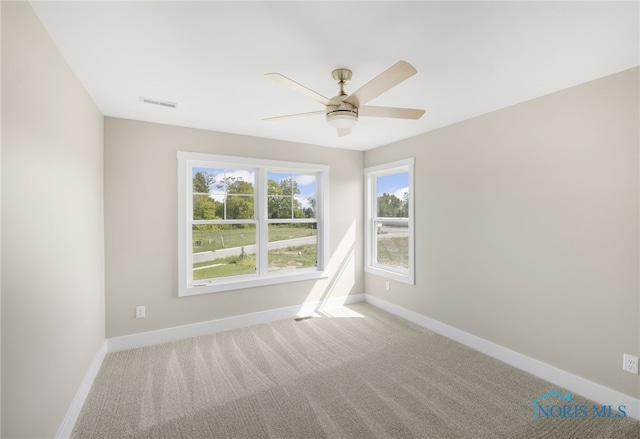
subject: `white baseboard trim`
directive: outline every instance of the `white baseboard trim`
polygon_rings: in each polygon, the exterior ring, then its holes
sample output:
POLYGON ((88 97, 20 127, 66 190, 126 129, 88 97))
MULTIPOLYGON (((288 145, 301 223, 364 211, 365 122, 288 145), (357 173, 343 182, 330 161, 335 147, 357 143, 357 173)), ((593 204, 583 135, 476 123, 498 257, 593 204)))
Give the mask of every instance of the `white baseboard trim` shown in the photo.
POLYGON ((384 310, 483 353, 540 378, 578 394, 600 404, 613 406, 626 405, 627 415, 640 421, 640 400, 620 392, 570 373, 502 346, 423 315, 371 295, 365 293, 365 302, 384 310))
POLYGON ((78 417, 91 388, 107 353, 107 342, 105 341, 92 361, 87 372, 84 377, 79 388, 55 437, 57 439, 66 439, 70 437, 78 417))
POLYGON ((343 296, 319 301, 309 302, 299 305, 276 309, 192 324, 141 333, 107 339, 108 352, 115 352, 133 348, 147 346, 197 336, 249 326, 298 316, 307 315, 315 311, 327 310, 348 304, 365 301, 364 293, 355 295, 343 296))

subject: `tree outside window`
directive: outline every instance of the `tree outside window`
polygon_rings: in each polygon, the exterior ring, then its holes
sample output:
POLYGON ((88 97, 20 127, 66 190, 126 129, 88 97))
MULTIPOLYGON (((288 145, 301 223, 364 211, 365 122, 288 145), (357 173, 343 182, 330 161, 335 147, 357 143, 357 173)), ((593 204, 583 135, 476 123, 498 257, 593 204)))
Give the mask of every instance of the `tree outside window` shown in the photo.
POLYGON ((328 185, 328 168, 324 165, 310 165, 294 163, 292 172, 282 172, 288 162, 280 162, 189 153, 179 153, 179 206, 187 211, 186 216, 180 215, 179 236, 179 275, 182 295, 188 295, 265 284, 308 278, 326 277, 328 232, 322 228, 326 222, 321 209, 327 194, 321 190, 328 185), (230 160, 233 166, 221 163, 230 160), (269 170, 271 164, 279 170, 269 170), (184 242, 190 243, 186 250, 184 242), (189 207, 185 200, 191 200, 189 207))
POLYGON ((365 181, 366 187, 365 210, 366 215, 365 232, 365 271, 404 282, 413 284, 413 223, 413 207, 412 203, 413 177, 413 160, 411 159, 365 169, 365 181))

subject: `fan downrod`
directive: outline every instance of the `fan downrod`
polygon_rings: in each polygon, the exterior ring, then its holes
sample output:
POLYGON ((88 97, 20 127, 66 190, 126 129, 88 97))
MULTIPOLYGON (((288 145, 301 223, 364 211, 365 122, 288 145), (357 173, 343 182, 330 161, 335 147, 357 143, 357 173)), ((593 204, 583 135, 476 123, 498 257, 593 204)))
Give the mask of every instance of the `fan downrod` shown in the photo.
POLYGON ((346 93, 344 91, 344 86, 349 83, 352 77, 352 72, 347 69, 337 69, 332 71, 332 77, 335 83, 339 84, 340 90, 339 96, 346 96, 346 93))

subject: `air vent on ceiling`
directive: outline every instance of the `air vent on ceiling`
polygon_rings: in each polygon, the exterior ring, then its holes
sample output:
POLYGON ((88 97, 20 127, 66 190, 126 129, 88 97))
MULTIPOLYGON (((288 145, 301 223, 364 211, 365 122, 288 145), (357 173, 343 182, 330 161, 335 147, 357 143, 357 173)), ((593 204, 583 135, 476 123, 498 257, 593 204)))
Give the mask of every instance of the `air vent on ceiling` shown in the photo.
POLYGON ((141 102, 148 104, 150 104, 171 108, 175 108, 177 107, 177 103, 169 102, 156 99, 152 99, 143 97, 140 97, 141 102))

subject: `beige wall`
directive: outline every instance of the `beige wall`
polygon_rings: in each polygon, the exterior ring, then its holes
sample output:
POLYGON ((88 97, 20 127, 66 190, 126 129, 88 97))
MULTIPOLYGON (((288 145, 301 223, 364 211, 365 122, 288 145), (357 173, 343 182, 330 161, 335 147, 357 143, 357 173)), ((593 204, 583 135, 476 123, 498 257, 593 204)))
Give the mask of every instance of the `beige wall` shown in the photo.
POLYGON ((633 69, 365 153, 365 167, 414 155, 416 162, 416 286, 393 284, 387 293, 383 279, 367 273, 365 280, 366 292, 634 397, 640 397, 640 378, 621 370, 623 352, 640 355, 639 246, 639 69, 633 69))
POLYGON ((228 134, 105 117, 105 212, 106 272, 106 329, 108 338, 301 304, 306 302, 364 292, 362 256, 362 173, 363 153, 228 134), (330 232, 332 276, 328 279, 292 283, 179 298, 177 292, 177 150, 325 164, 330 165, 330 232), (146 319, 136 319, 134 310, 137 305, 146 305, 146 319))
POLYGON ((55 435, 91 363, 104 341, 103 118, 52 42, 27 2, 2 2, 2 263, 2 438, 51 438, 55 435))
POLYGON ((103 119, 50 40, 27 3, 1 2, 2 59, 1 262, 2 437, 52 437, 56 432, 88 367, 106 336, 113 337, 272 309, 349 294, 369 293, 632 396, 640 397, 639 377, 621 371, 621 353, 640 354, 639 245, 638 68, 365 153, 110 118, 103 119), (182 298, 177 297, 176 154, 178 150, 330 164, 331 168, 331 247, 333 274, 329 280, 303 282, 182 298), (392 282, 388 293, 381 278, 362 272, 362 167, 413 156, 416 160, 416 286, 392 282), (147 306, 147 318, 134 319, 136 305, 147 306))

